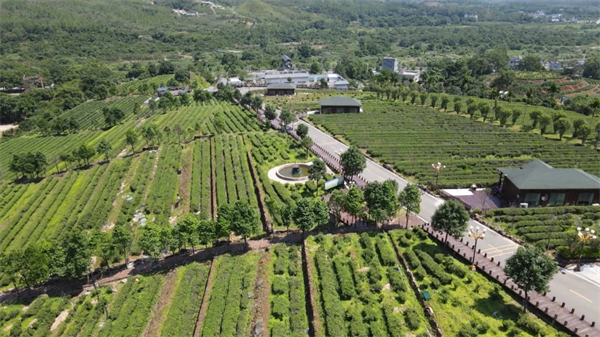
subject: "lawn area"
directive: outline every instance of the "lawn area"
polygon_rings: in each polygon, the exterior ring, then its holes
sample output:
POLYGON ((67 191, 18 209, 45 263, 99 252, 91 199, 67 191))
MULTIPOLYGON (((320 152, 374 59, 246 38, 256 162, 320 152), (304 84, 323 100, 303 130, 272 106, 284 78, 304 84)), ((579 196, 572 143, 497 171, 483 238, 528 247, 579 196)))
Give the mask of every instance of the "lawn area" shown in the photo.
POLYGON ((431 297, 427 302, 433 309, 436 320, 445 336, 568 336, 557 331, 532 314, 524 314, 520 305, 499 286, 479 273, 470 271, 464 263, 453 258, 434 242, 428 236, 424 231, 417 229, 412 231, 396 230, 390 232, 391 237, 417 280, 419 288, 430 293, 431 297))

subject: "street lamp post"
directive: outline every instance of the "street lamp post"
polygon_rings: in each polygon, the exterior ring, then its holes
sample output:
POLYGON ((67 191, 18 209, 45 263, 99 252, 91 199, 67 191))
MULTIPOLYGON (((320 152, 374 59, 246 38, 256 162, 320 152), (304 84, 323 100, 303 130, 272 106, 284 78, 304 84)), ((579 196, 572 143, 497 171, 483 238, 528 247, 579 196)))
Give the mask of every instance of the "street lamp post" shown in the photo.
POLYGON ((477 243, 479 239, 483 240, 485 236, 486 229, 480 230, 480 227, 478 226, 474 228, 473 226, 470 226, 468 236, 474 239, 475 241, 473 251, 471 270, 475 270, 475 258, 477 243))
POLYGON ((432 167, 435 171, 436 169, 436 182, 435 184, 437 188, 438 182, 440 171, 446 168, 446 166, 441 164, 441 162, 436 162, 438 163, 431 164, 432 167))
POLYGON ((576 271, 580 271, 581 269, 581 261, 583 254, 584 248, 588 241, 591 241, 596 239, 595 231, 592 229, 591 231, 589 228, 585 228, 583 231, 581 227, 578 227, 577 230, 578 232, 578 236, 582 243, 581 250, 577 265, 575 269, 576 271))

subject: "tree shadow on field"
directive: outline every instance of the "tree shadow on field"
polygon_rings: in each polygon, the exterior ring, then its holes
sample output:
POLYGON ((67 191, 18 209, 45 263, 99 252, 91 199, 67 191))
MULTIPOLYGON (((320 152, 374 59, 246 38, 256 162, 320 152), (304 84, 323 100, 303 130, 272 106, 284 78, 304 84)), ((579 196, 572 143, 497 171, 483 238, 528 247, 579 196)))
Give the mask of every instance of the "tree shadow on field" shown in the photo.
POLYGON ((472 308, 481 314, 498 319, 506 319, 516 321, 520 313, 522 313, 522 309, 514 303, 508 303, 503 299, 495 298, 491 295, 493 291, 490 291, 490 296, 483 298, 476 299, 472 308))

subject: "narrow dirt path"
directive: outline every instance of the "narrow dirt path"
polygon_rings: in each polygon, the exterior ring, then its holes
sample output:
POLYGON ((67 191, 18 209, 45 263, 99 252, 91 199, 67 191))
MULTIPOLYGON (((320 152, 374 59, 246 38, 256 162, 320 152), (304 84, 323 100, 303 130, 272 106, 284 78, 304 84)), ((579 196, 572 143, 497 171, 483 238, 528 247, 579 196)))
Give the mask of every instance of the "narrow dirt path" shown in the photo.
POLYGON ((252 336, 256 337, 260 336, 264 337, 268 337, 268 322, 270 310, 270 303, 269 299, 270 291, 270 274, 271 276, 270 266, 271 254, 267 251, 260 257, 258 266, 257 275, 254 285, 254 290, 255 298, 253 303, 250 308, 251 312, 250 322, 246 336, 252 336))
MULTIPOLYGON (((156 174, 157 169, 160 156, 160 153, 162 149, 162 147, 155 151, 156 155, 156 156, 154 164, 152 170, 151 175, 146 187, 146 191, 144 193, 142 200, 142 204, 145 204, 146 201, 149 193, 150 192, 150 188, 152 184, 156 174)), ((143 208, 141 211, 143 212, 143 208)))
POLYGON ((206 285, 204 294, 195 329, 193 337, 199 337, 202 329, 203 322, 205 318, 207 311, 210 297, 210 293, 212 289, 212 284, 214 276, 216 273, 216 264, 214 258, 211 263, 211 267, 206 285))
POLYGON ((193 154, 194 144, 190 142, 191 146, 187 146, 183 151, 181 159, 182 167, 181 174, 179 174, 179 190, 180 202, 179 206, 180 214, 184 214, 189 213, 190 209, 191 185, 191 177, 192 175, 194 162, 193 161, 193 154))
POLYGON ((167 279, 163 285, 162 289, 157 302, 152 311, 147 325, 142 335, 144 337, 158 336, 162 327, 162 323, 165 319, 170 307, 179 279, 177 270, 173 270, 168 274, 167 279))

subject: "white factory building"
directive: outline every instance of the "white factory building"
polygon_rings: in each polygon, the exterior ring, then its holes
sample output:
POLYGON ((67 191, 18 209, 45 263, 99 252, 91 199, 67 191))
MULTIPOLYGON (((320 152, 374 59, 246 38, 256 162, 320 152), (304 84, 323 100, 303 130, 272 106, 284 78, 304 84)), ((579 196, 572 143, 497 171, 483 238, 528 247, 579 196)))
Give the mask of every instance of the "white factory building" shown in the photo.
POLYGON ((266 71, 263 78, 266 85, 281 83, 292 83, 298 85, 304 85, 308 86, 317 85, 320 83, 321 79, 325 79, 327 81, 329 88, 340 90, 348 90, 348 81, 341 76, 335 73, 327 74, 310 74, 306 71, 296 70, 286 70, 284 71, 266 71))

